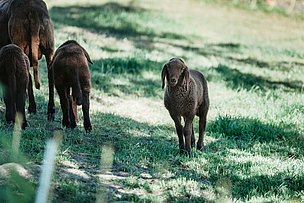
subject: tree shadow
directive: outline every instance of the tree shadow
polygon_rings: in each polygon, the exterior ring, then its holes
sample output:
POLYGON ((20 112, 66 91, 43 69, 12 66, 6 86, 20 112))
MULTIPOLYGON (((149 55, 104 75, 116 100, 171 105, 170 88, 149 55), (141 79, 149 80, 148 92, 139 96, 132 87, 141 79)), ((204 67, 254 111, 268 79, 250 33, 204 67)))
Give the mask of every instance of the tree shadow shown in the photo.
MULTIPOLYGON (((104 124, 98 127, 99 133, 101 144, 112 144, 115 152, 112 171, 125 171, 140 179, 140 173, 150 173, 153 177, 157 177, 158 170, 168 170, 175 174, 174 178, 184 177, 207 185, 211 183, 215 184, 220 177, 213 168, 219 167, 219 163, 228 161, 220 161, 214 156, 212 142, 207 147, 207 152, 201 155, 206 157, 208 161, 206 167, 210 173, 210 177, 206 178, 201 174, 194 170, 190 170, 186 167, 180 164, 179 159, 174 158, 178 155, 178 149, 176 139, 166 136, 174 131, 175 128, 166 126, 153 126, 135 121, 131 119, 109 114, 97 113, 95 119, 104 124), (155 164, 159 164, 159 168, 155 168, 155 164), (127 132, 125 126, 129 126, 127 132), (137 137, 137 135, 147 135, 137 137)), ((303 155, 301 151, 304 143, 299 133, 294 129, 263 123, 257 119, 245 118, 221 117, 208 125, 207 133, 213 135, 220 140, 217 147, 216 153, 219 150, 223 152, 235 147, 240 150, 251 150, 254 144, 259 143, 269 144, 270 152, 265 154, 266 157, 271 155, 275 152, 284 156, 297 158, 303 155), (292 153, 290 147, 296 148, 292 153)), ((245 181, 237 175, 232 173, 231 178, 233 185, 232 191, 233 197, 240 199, 244 199, 251 193, 253 188, 258 187, 265 183, 262 176, 267 176, 267 180, 274 183, 275 187, 279 187, 282 182, 292 193, 300 192, 303 185, 302 181, 303 177, 292 178, 289 174, 278 174, 272 177, 267 175, 255 176, 249 178, 245 181), (248 184, 253 187, 244 187, 248 184)), ((261 195, 273 190, 270 184, 254 192, 261 195)), ((175 198, 175 200, 195 202, 192 196, 187 197, 187 192, 185 197, 175 198)), ((127 199, 140 198, 138 194, 121 194, 127 199)), ((238 163, 226 163, 232 167, 238 163)), ((203 196, 197 198, 203 200, 203 196)), ((169 196, 167 200, 171 201, 169 196)))
POLYGON ((252 168, 255 163, 250 161, 240 162, 227 161, 226 157, 218 154, 207 154, 208 164, 206 167, 209 172, 209 180, 216 192, 216 199, 227 196, 235 200, 246 201, 259 197, 263 197, 264 201, 268 202, 267 198, 275 196, 285 199, 285 195, 295 200, 300 200, 300 194, 304 185, 304 176, 300 174, 291 174, 285 171, 272 174, 268 174, 266 172, 259 174, 252 172, 252 168))
POLYGON ((99 72, 106 74, 112 74, 116 75, 121 74, 131 74, 136 75, 141 73, 144 71, 160 71, 161 68, 163 64, 158 62, 143 58, 142 56, 133 56, 135 57, 119 58, 111 58, 96 60, 93 61, 93 65, 90 66, 90 69, 93 73, 94 71, 99 72))
POLYGON ((93 65, 90 66, 92 81, 93 88, 100 90, 110 95, 118 96, 119 92, 124 94, 148 97, 159 97, 161 90, 160 80, 160 76, 155 79, 155 75, 159 75, 161 68, 163 64, 159 62, 154 61, 140 57, 132 57, 128 58, 111 58, 105 59, 95 60, 93 65), (144 71, 147 75, 148 74, 152 76, 144 77, 143 75, 144 71))
MULTIPOLYGON (((106 180, 98 178, 106 171, 118 177, 132 176, 142 181, 142 173, 151 175, 151 181, 146 183, 151 185, 156 181, 167 181, 179 179, 194 181, 200 184, 203 188, 208 187, 215 188, 218 181, 228 176, 232 183, 232 194, 234 198, 245 200, 254 190, 256 194, 264 195, 268 192, 276 192, 276 188, 284 184, 291 193, 299 192, 303 187, 303 177, 294 177, 289 174, 251 176, 245 180, 240 174, 247 173, 239 164, 225 159, 229 149, 252 151, 255 144, 260 143, 270 145, 262 155, 271 157, 275 153, 285 157, 299 157, 303 156, 302 148, 304 143, 298 132, 290 127, 278 126, 271 124, 266 124, 256 119, 237 117, 220 117, 208 123, 207 134, 211 136, 217 140, 206 145, 206 153, 194 152, 195 156, 189 159, 201 158, 206 159, 206 164, 202 166, 204 173, 183 164, 188 161, 179 156, 177 139, 173 125, 152 125, 113 114, 96 112, 91 115, 93 131, 87 135, 81 125, 74 130, 66 129, 55 129, 63 134, 63 139, 58 156, 60 160, 56 170, 53 201, 60 202, 80 201, 85 202, 95 202, 97 193, 103 192, 108 200, 146 201, 142 195, 137 193, 133 189, 140 187, 135 185, 130 188, 128 183, 118 183, 110 179, 111 184, 107 184, 106 180), (102 164, 105 157, 105 146, 110 146, 113 155, 109 164, 102 164), (119 184, 124 190, 115 189, 114 184, 119 184), (175 174, 166 178, 158 174, 168 174, 175 174), (292 152, 290 146, 296 149, 292 152), (234 171, 228 175, 227 171, 234 171), (273 187, 268 183, 274 183, 273 187), (255 190, 259 186, 261 189, 255 190)), ((24 131, 22 137, 22 149, 32 163, 41 163, 43 157, 39 155, 43 152, 46 138, 45 134, 53 134, 54 127, 44 124, 45 130, 38 124, 38 128, 30 128, 24 131)), ((187 202, 209 201, 204 195, 193 196, 185 190, 180 192, 180 196, 163 195, 166 201, 187 202)), ((147 185, 141 188, 146 194, 155 195, 147 185)), ((40 119, 33 124, 41 123, 40 119)), ((249 162, 244 165, 250 168, 249 162)), ((61 125, 57 121, 54 125, 61 125)))
POLYGON ((241 58, 239 57, 231 56, 231 53, 237 53, 237 54, 241 53, 241 49, 246 48, 243 44, 229 42, 225 43, 209 43, 204 44, 204 47, 198 47, 178 44, 170 43, 171 42, 166 42, 167 44, 180 48, 185 51, 190 51, 206 57, 215 57, 243 64, 249 65, 260 68, 265 68, 287 72, 292 70, 295 68, 302 68, 304 67, 304 63, 303 63, 296 61, 266 61, 258 59, 251 57, 245 57, 241 58))
POLYGON ((278 149, 286 147, 285 155, 292 152, 288 152, 289 148, 287 147, 294 147, 298 150, 299 154, 294 153, 294 156, 299 156, 302 154, 300 149, 304 146, 304 139, 300 134, 294 127, 286 126, 280 126, 270 123, 264 123, 257 119, 253 118, 240 117, 224 116, 220 116, 215 120, 208 124, 208 131, 213 134, 213 133, 234 143, 235 144, 231 145, 241 149, 247 149, 251 148, 254 144, 259 143, 273 143, 272 147, 278 147, 278 149))
POLYGON ((270 192, 276 195, 282 195, 282 188, 289 191, 289 196, 296 200, 300 201, 300 198, 298 194, 304 187, 304 176, 292 176, 292 175, 280 173, 272 176, 266 175, 256 175, 252 177, 248 178, 242 178, 238 176, 232 176, 231 181, 235 183, 232 190, 232 194, 236 199, 243 198, 249 196, 252 190, 256 190, 254 192, 260 196, 265 195, 265 193, 270 192))
POLYGON ((135 38, 138 40, 139 37, 146 37, 151 40, 155 37, 174 39, 185 39, 185 37, 181 35, 173 33, 165 32, 156 33, 154 30, 146 26, 145 27, 145 22, 152 19, 156 17, 156 15, 142 8, 135 7, 131 5, 126 6, 121 4, 112 2, 113 3, 106 3, 102 5, 82 6, 54 7, 50 8, 50 14, 53 20, 57 26, 64 26, 66 25, 80 27, 99 34, 101 33, 115 37, 119 39, 130 38, 135 38))
POLYGON ((243 64, 247 64, 251 65, 255 67, 262 68, 266 68, 274 70, 284 71, 286 72, 290 71, 295 68, 304 67, 304 63, 302 63, 295 61, 287 62, 289 61, 278 61, 268 62, 254 58, 250 57, 244 58, 238 58, 230 56, 227 56, 226 59, 238 62, 243 64))
POLYGON ((304 88, 304 85, 302 81, 274 81, 266 79, 260 76, 256 76, 253 74, 247 73, 243 73, 236 69, 232 69, 225 65, 220 64, 215 70, 219 73, 220 73, 222 77, 226 83, 230 88, 235 89, 243 88, 247 90, 251 90, 258 87, 258 89, 264 91, 278 89, 282 89, 287 92, 302 92, 304 88))
POLYGON ((253 162, 258 160, 252 158, 248 159, 242 159, 239 154, 231 154, 232 150, 247 156, 265 157, 265 160, 272 159, 274 155, 286 158, 301 159, 303 156, 304 137, 292 126, 280 126, 268 123, 264 123, 257 119, 253 118, 224 116, 220 116, 208 124, 207 133, 216 139, 216 141, 208 143, 205 156, 208 160, 207 170, 210 172, 209 181, 213 184, 214 188, 218 187, 217 183, 227 178, 231 183, 230 191, 233 198, 244 200, 251 196, 263 196, 268 193, 278 195, 282 192, 282 188, 285 188, 289 195, 294 196, 304 188, 303 175, 292 174, 283 172, 267 175, 263 174, 257 175, 253 175, 254 171, 250 172, 253 162), (241 161, 233 161, 232 156, 241 161))
MULTIPOLYGON (((113 114, 95 113, 90 116, 93 121, 93 130, 91 134, 84 134, 82 127, 72 130, 63 130, 64 140, 61 147, 68 157, 71 162, 77 164, 77 170, 81 171, 85 174, 86 178, 80 177, 73 179, 77 182, 73 188, 65 186, 65 184, 60 184, 56 185, 56 189, 55 200, 61 201, 82 200, 78 198, 94 199, 99 188, 103 186, 103 182, 98 181, 98 175, 101 175, 103 170, 106 168, 112 173, 119 171, 125 172, 131 175, 139 176, 142 172, 147 172, 152 174, 158 172, 153 170, 153 165, 156 163, 167 167, 174 156, 178 155, 178 148, 176 143, 172 141, 171 137, 167 136, 173 129, 166 126, 155 126, 138 122, 132 119, 119 116, 113 114), (113 165, 107 166, 103 166, 101 161, 104 151, 104 146, 111 146, 113 153, 113 165), (80 192, 87 195, 75 197, 76 191, 75 186, 80 192)), ((70 182, 71 175, 65 172, 66 176, 62 176, 62 172, 58 171, 58 177, 64 182, 70 182)), ((61 166, 61 171, 68 166, 61 166)), ((116 194, 120 196, 123 194, 116 194)))

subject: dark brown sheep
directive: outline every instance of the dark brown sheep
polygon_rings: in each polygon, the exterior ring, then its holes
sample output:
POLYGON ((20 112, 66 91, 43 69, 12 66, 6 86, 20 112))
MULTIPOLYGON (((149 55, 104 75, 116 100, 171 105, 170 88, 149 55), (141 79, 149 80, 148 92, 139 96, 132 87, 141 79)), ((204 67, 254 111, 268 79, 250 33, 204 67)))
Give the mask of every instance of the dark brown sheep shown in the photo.
POLYGON ((25 110, 26 90, 28 85, 29 79, 29 62, 28 58, 18 46, 11 44, 5 46, 1 48, 0 53, 0 81, 4 88, 4 100, 6 107, 6 112, 5 116, 8 123, 12 123, 15 122, 16 111, 17 112, 21 113, 22 117, 22 126, 23 130, 27 125, 27 122, 25 114, 25 110))
MULTIPOLYGON (((0 47, 12 43, 20 47, 29 58, 31 66, 33 66, 34 79, 36 88, 40 89, 40 84, 38 76, 38 61, 45 55, 48 67, 52 59, 54 52, 54 31, 45 2, 41 0, 0 0, 0 47)), ((54 88, 52 72, 48 71, 49 87, 48 119, 53 120, 55 111, 54 108, 54 88)), ((32 80, 30 75, 29 87, 28 91, 29 97, 29 113, 36 113, 36 104, 34 98, 32 86, 32 80)))
POLYGON ((176 130, 179 140, 179 146, 181 154, 185 151, 191 156, 191 147, 194 147, 195 141, 193 126, 193 120, 196 114, 199 118, 199 138, 197 144, 197 150, 203 150, 204 146, 204 142, 203 142, 206 123, 206 119, 209 107, 209 102, 207 82, 203 75, 199 72, 194 70, 189 70, 188 68, 182 60, 178 58, 173 58, 163 66, 161 77, 162 79, 162 88, 165 88, 165 78, 167 78, 167 83, 164 95, 164 104, 175 124, 176 130), (184 128, 181 123, 181 117, 183 117, 185 123, 184 128))
POLYGON ((86 50, 75 41, 74 40, 70 40, 63 43, 56 51, 50 68, 54 71, 54 78, 55 86, 60 98, 60 102, 63 115, 62 123, 64 127, 71 128, 75 128, 77 119, 77 105, 82 105, 83 116, 84 120, 84 127, 87 132, 91 131, 92 128, 89 115, 89 106, 90 104, 89 97, 91 85, 91 78, 89 69, 88 62, 92 64, 92 62, 86 50), (72 94, 70 94, 70 89, 72 89, 72 94))

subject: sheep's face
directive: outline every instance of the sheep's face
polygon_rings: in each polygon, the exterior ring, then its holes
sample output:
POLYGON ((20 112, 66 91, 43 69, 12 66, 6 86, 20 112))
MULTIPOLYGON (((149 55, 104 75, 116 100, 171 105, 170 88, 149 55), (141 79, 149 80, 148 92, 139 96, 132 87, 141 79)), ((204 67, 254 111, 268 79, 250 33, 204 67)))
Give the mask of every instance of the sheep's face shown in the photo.
POLYGON ((182 60, 177 58, 174 58, 164 65, 162 73, 163 86, 164 88, 164 79, 167 78, 168 84, 168 85, 172 87, 176 86, 179 82, 180 81, 182 81, 185 76, 185 73, 188 72, 187 69, 187 67, 182 60))

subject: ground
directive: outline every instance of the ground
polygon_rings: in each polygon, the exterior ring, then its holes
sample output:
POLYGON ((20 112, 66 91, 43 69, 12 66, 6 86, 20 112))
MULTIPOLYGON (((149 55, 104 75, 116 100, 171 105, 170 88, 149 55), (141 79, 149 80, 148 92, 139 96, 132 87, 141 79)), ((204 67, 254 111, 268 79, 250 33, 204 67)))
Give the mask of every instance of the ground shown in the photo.
MULTIPOLYGON (((42 85, 41 90, 34 90, 38 105, 38 114, 28 116, 29 127, 20 136, 19 161, 32 172, 31 184, 32 190, 21 191, 15 198, 19 198, 26 193, 29 198, 20 198, 31 201, 37 188, 46 142, 56 132, 63 136, 58 152, 52 184, 51 196, 52 202, 113 202, 118 201, 141 202, 304 202, 304 121, 304 23, 302 19, 269 12, 240 8, 197 0, 181 1, 99 1, 95 0, 79 1, 56 0, 47 2, 50 14, 55 27, 55 38, 56 48, 68 39, 75 39, 87 50, 94 64, 90 66, 92 79, 91 102, 91 117, 93 130, 90 134, 86 134, 82 124, 81 107, 78 111, 79 117, 78 127, 73 130, 62 128, 59 98, 56 94, 56 117, 54 122, 48 122, 46 113, 48 93, 45 60, 40 61, 39 68, 42 85), (192 157, 180 156, 173 122, 163 104, 163 91, 161 87, 160 75, 163 64, 172 57, 180 57, 184 59, 189 68, 201 71, 207 77, 210 97, 210 103, 205 140, 206 148, 204 152, 194 150, 192 157)), ((10 144, 14 135, 13 128, 5 126, 4 111, 4 104, 2 101, 0 115, 1 120, 0 131, 1 137, 0 164, 13 161, 17 158, 10 156, 10 144)), ((197 138, 198 124, 195 119, 195 132, 197 138)), ((10 190, 7 194, 14 193, 10 190)))

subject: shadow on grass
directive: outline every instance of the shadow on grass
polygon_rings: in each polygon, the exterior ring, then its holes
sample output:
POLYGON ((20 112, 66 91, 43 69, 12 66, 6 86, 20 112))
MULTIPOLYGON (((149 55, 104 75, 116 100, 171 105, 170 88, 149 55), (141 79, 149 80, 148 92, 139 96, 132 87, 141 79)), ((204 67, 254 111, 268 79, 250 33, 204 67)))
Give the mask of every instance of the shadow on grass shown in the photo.
MULTIPOLYGON (((73 130, 66 129, 60 130, 64 137, 59 153, 60 161, 57 167, 54 183, 54 194, 53 201, 58 202, 95 202, 97 193, 104 187, 109 201, 119 200, 136 201, 149 201, 151 197, 159 197, 158 190, 154 191, 150 188, 160 181, 167 185, 166 192, 161 194, 164 200, 180 202, 195 202, 208 200, 204 195, 195 196, 186 188, 190 187, 186 181, 193 181, 204 188, 211 187, 215 188, 218 181, 222 178, 228 176, 232 182, 232 194, 234 198, 245 200, 248 196, 263 195, 269 192, 276 192, 276 188, 284 186, 291 195, 301 191, 303 187, 303 178, 286 173, 279 174, 274 176, 263 175, 257 176, 250 176, 245 179, 241 176, 248 174, 251 164, 236 163, 225 159, 230 149, 254 151, 253 145, 258 143, 265 144, 265 149, 261 148, 261 152, 256 152, 266 157, 272 157, 273 153, 286 157, 292 156, 296 158, 303 156, 302 148, 304 140, 299 140, 297 132, 283 127, 263 123, 257 119, 225 117, 221 117, 208 124, 207 133, 218 140, 206 145, 206 153, 195 152, 193 158, 180 157, 174 127, 161 125, 151 125, 139 122, 132 119, 112 114, 102 113, 95 113, 91 115, 93 130, 91 134, 85 134, 82 125, 73 130), (97 178, 102 176, 105 169, 119 178, 133 176, 137 180, 144 180, 141 174, 149 174, 151 178, 150 182, 129 184, 129 182, 120 182, 117 190, 115 179, 110 179, 110 184, 105 184, 104 180, 97 178), (106 165, 101 165, 104 155, 103 146, 110 146, 113 150, 112 164, 106 165), (200 166, 203 161, 202 169, 196 169, 186 164, 194 159, 200 166), (170 181, 183 180, 183 186, 176 185, 170 186, 170 181), (289 146, 296 148, 292 155, 289 146), (137 189, 141 189, 142 193, 136 193, 137 189), (122 171, 128 175, 119 175, 122 171), (173 174, 168 177, 164 174, 173 174), (201 170, 206 171, 201 174, 201 170)), ((22 150, 31 161, 38 163, 43 159, 40 155, 43 151, 46 139, 45 133, 55 130, 48 125, 46 130, 41 130, 40 121, 36 121, 38 128, 30 128, 24 131, 22 137, 22 150)))
MULTIPOLYGON (((178 148, 173 126, 155 126, 138 122, 132 119, 111 114, 97 113, 92 116, 95 123, 93 133, 89 135, 83 135, 83 129, 77 129, 73 131, 66 131, 66 136, 63 147, 67 149, 70 158, 81 167, 89 177, 93 177, 92 181, 95 181, 94 177, 100 173, 100 169, 104 167, 100 165, 100 160, 102 156, 102 146, 109 145, 113 147, 114 153, 113 164, 110 169, 112 173, 125 172, 129 175, 141 180, 143 172, 151 175, 154 181, 169 181, 174 179, 183 178, 194 181, 207 186, 211 184, 216 188, 216 182, 227 175, 228 172, 233 185, 232 190, 233 197, 239 199, 245 199, 254 191, 254 195, 263 195, 268 192, 272 192, 276 193, 283 184, 292 195, 301 191, 303 186, 302 177, 297 176, 293 178, 290 174, 279 174, 276 176, 269 176, 265 175, 257 176, 249 176, 245 181, 240 175, 249 173, 243 164, 225 160, 216 153, 224 154, 228 153, 227 149, 233 149, 251 151, 256 143, 265 144, 261 149, 261 156, 270 157, 275 153, 285 157, 300 157, 303 155, 301 151, 303 145, 303 141, 297 132, 270 124, 265 124, 256 119, 242 118, 222 117, 209 124, 207 132, 220 140, 209 144, 205 153, 195 155, 204 157, 208 160, 204 168, 209 174, 209 178, 194 170, 189 168, 183 164, 184 160, 178 156, 178 148), (174 174, 173 177, 165 178, 158 175, 167 172, 174 174), (290 152, 290 147, 297 148, 294 152, 290 152), (255 190, 258 186, 262 189, 255 190), (265 181, 268 180, 267 185, 265 181)), ((131 193, 127 190, 132 189, 141 188, 138 183, 131 184, 127 182, 122 182, 123 190, 108 188, 110 193, 116 195, 109 198, 124 200, 144 200, 148 194, 155 195, 147 186, 142 188, 145 190, 144 194, 131 193)), ((167 194, 163 194, 165 199, 169 201, 173 200, 179 202, 185 201, 196 202, 196 200, 205 200, 205 196, 194 197, 185 191, 180 192, 179 196, 171 196, 167 194)), ((92 195, 96 192, 95 190, 89 191, 84 187, 80 187, 86 190, 85 194, 92 193, 92 195)), ((60 194, 66 194, 65 188, 62 190, 59 184, 60 194)), ((96 184, 89 188, 97 188, 101 185, 96 184)), ((68 200, 65 196, 60 196, 59 199, 68 200)), ((248 163, 248 171, 250 168, 250 163, 248 163)))
POLYGON ((282 191, 289 190, 289 196, 297 202, 296 200, 301 201, 300 196, 296 193, 300 193, 302 188, 304 187, 304 176, 297 176, 297 177, 283 173, 271 176, 263 175, 256 175, 252 177, 248 178, 243 178, 236 176, 231 177, 232 182, 236 182, 233 188, 232 195, 236 198, 242 198, 248 196, 254 190, 257 195, 261 196, 268 192, 270 192, 276 195, 282 195, 282 191))
MULTIPOLYGON (((247 48, 243 45, 238 43, 230 43, 232 42, 224 43, 215 43, 205 44, 204 47, 200 47, 180 45, 175 44, 168 42, 166 43, 168 44, 182 49, 185 51, 190 51, 206 57, 215 57, 243 64, 249 65, 260 68, 266 68, 274 70, 277 70, 285 72, 291 71, 296 68, 302 68, 304 67, 304 63, 303 63, 296 61, 265 61, 251 57, 240 58, 233 56, 229 55, 232 53, 236 53, 240 54, 242 48, 247 48)), ((298 57, 301 58, 301 56, 298 57)))
POLYGON ((294 127, 286 126, 280 126, 273 124, 260 122, 258 119, 251 118, 237 117, 225 116, 223 117, 219 117, 208 125, 208 130, 209 132, 218 136, 218 138, 223 138, 229 141, 232 147, 245 150, 250 149, 257 143, 263 144, 267 144, 267 147, 272 148, 270 152, 275 152, 280 154, 284 156, 291 156, 296 157, 304 155, 301 151, 301 149, 304 145, 304 139, 298 131, 294 127), (289 148, 295 148, 296 150, 292 152, 289 148))
POLYGON ((114 58, 99 60, 94 61, 94 64, 90 66, 91 71, 92 81, 93 88, 100 90, 110 95, 119 96, 118 92, 121 92, 128 95, 132 95, 148 97, 159 97, 162 92, 160 82, 160 75, 161 69, 163 64, 158 62, 152 61, 139 56, 140 57, 120 58, 114 58), (144 72, 148 76, 144 77, 144 72), (157 75, 157 79, 155 79, 155 75, 157 75))
POLYGON ((146 21, 147 22, 159 17, 158 15, 141 8, 135 7, 131 5, 126 6, 118 3, 107 3, 102 5, 84 6, 53 7, 50 10, 50 14, 54 23, 58 25, 65 26, 64 25, 75 26, 86 29, 98 33, 102 33, 121 39, 126 38, 134 38, 143 37, 147 37, 151 39, 155 37, 174 39, 184 39, 184 36, 173 33, 166 32, 156 33, 154 29, 146 25, 146 21))
POLYGON ((282 89, 285 91, 287 91, 302 92, 304 88, 304 85, 302 81, 272 81, 264 78, 260 76, 256 76, 253 74, 247 73, 243 73, 236 69, 232 69, 225 65, 220 64, 215 70, 219 73, 220 73, 222 77, 226 82, 228 86, 234 89, 243 88, 247 90, 251 90, 256 88, 257 86, 260 90, 264 91, 276 89, 282 89))
MULTIPOLYGON (((292 174, 286 172, 287 169, 273 175, 267 175, 263 174, 257 175, 252 168, 254 162, 256 165, 260 156, 266 160, 271 160, 279 156, 284 160, 290 158, 300 160, 303 155, 304 138, 294 127, 288 126, 279 126, 272 124, 263 123, 257 119, 250 118, 225 116, 220 117, 208 124, 207 132, 217 140, 207 145, 206 157, 208 160, 206 167, 210 174, 209 180, 216 188, 216 183, 220 181, 224 178, 228 178, 231 182, 232 186, 231 191, 233 197, 239 199, 244 199, 256 196, 262 196, 269 194, 281 195, 283 190, 291 197, 295 196, 304 188, 303 174, 300 173, 301 169, 293 167, 294 173, 292 174), (237 152, 237 154, 232 154, 232 151, 237 152), (241 154, 246 157, 241 159, 241 154)), ((265 173, 268 174, 271 169, 267 168, 270 163, 264 163, 259 164, 260 168, 265 164, 265 173)), ((277 162, 270 168, 278 169, 277 162)), ((289 166, 282 163, 282 167, 287 167, 289 166)))
POLYGON ((126 74, 124 73, 130 74, 134 74, 134 75, 142 73, 143 71, 147 71, 160 72, 160 71, 162 67, 163 63, 156 62, 148 59, 146 59, 141 56, 133 56, 135 57, 121 58, 110 58, 92 61, 95 63, 89 67, 92 72, 96 71, 99 72, 106 74, 126 74))
MULTIPOLYGON (((173 129, 163 126, 152 126, 145 123, 141 123, 131 119, 109 114, 97 113, 92 115, 93 132, 90 134, 84 134, 84 130, 80 127, 73 130, 63 130, 65 136, 64 141, 61 147, 71 161, 77 165, 77 170, 80 170, 85 176, 74 178, 74 186, 70 185, 71 174, 64 177, 59 171, 58 176, 60 182, 57 184, 55 197, 57 201, 81 201, 85 200, 93 201, 98 190, 101 186, 97 180, 97 176, 102 174, 102 168, 108 168, 112 172, 121 171, 126 172, 130 175, 134 175, 139 176, 142 172, 155 173, 153 165, 156 163, 163 165, 169 166, 168 162, 174 158, 178 153, 177 144, 171 141, 171 137, 167 136, 173 129), (103 154, 103 146, 111 146, 114 154, 113 161, 113 165, 107 166, 100 165, 103 154), (80 192, 76 192, 79 188, 80 192), (66 182, 67 184, 60 184, 66 182)), ((106 188, 111 190, 110 193, 116 192, 110 188, 106 188)))
POLYGON ((282 71, 286 72, 291 71, 296 68, 303 68, 304 66, 304 64, 296 61, 290 61, 292 62, 284 61, 267 62, 265 61, 259 60, 255 58, 250 57, 244 58, 237 58, 229 56, 224 57, 224 58, 229 60, 239 62, 243 64, 247 64, 251 65, 255 67, 261 68, 265 68, 282 71))

